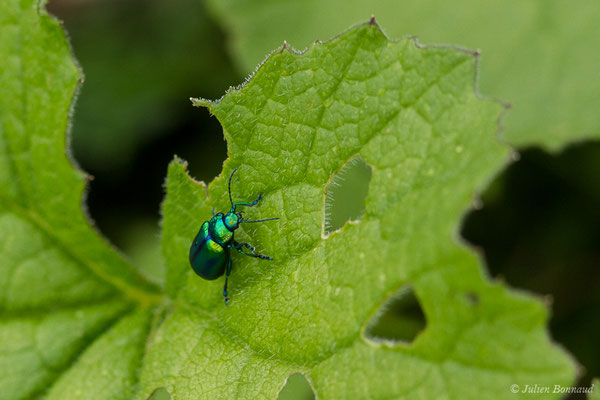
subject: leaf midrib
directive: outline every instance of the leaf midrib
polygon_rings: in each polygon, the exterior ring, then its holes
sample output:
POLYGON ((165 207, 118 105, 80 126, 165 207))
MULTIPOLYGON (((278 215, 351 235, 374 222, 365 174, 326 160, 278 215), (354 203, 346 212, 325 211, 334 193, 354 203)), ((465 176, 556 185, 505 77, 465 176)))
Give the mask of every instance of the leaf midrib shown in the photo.
MULTIPOLYGON (((35 226, 41 232, 64 254, 73 260, 76 264, 84 267, 94 275, 115 288, 126 296, 142 306, 150 306, 159 303, 164 297, 157 288, 153 291, 146 290, 130 283, 116 275, 109 274, 103 271, 102 268, 88 261, 64 244, 60 238, 54 234, 52 227, 45 223, 43 219, 34 212, 21 206, 3 194, 0 194, 0 204, 4 205, 4 208, 35 226)), ((123 259, 120 259, 123 263, 133 270, 135 269, 123 259)))

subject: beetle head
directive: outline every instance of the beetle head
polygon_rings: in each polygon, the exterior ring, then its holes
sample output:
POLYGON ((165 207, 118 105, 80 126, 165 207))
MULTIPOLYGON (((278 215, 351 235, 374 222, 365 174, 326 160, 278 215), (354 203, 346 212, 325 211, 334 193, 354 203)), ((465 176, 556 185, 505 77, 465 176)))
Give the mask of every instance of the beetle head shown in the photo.
POLYGON ((241 212, 236 213, 234 212, 229 212, 225 215, 224 220, 225 224, 228 229, 232 231, 238 228, 239 227, 239 223, 242 222, 242 217, 241 212))

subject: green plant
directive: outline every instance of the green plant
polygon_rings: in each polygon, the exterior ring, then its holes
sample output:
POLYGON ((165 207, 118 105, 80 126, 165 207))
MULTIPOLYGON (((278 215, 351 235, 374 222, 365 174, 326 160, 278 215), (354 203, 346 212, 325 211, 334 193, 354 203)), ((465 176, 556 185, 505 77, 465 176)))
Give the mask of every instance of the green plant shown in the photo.
POLYGON ((496 140, 501 103, 480 98, 474 90, 476 54, 450 47, 421 47, 412 39, 389 41, 373 21, 353 28, 329 42, 313 46, 300 56, 285 46, 275 52, 243 87, 229 91, 220 101, 193 100, 220 118, 230 154, 221 176, 206 187, 187 176, 185 162, 177 158, 169 166, 163 224, 162 246, 168 269, 165 290, 147 282, 94 231, 80 209, 85 177, 67 159, 65 140, 69 111, 79 77, 61 27, 32 1, 7 1, 0 6, 0 57, 3 61, 0 106, 0 231, 4 240, 0 254, 1 311, 0 334, 0 398, 146 398, 162 387, 174 398, 274 398, 290 374, 305 373, 319 398, 388 398, 407 397, 514 398, 510 384, 571 384, 576 370, 566 354, 550 342, 545 327, 547 309, 540 301, 490 282, 482 273, 477 257, 455 238, 460 219, 475 194, 506 161, 510 149, 496 140), (281 216, 280 222, 240 228, 277 260, 270 265, 240 258, 231 281, 232 305, 224 308, 219 282, 206 282, 193 275, 187 260, 188 248, 201 223, 209 218, 212 206, 222 209, 228 202, 225 180, 236 166, 244 177, 236 191, 241 198, 266 193, 256 217, 281 216), (325 235, 325 192, 336 173, 359 156, 373 169, 363 218, 325 235), (427 318, 427 328, 411 345, 382 343, 364 335, 364 327, 379 308, 406 284, 412 286, 427 318))

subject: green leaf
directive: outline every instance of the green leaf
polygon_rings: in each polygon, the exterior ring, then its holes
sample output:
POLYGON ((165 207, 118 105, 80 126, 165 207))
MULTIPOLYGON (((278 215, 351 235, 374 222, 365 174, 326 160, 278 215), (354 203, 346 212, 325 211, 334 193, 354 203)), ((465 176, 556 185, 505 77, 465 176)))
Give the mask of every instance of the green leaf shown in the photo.
POLYGON ((339 2, 331 0, 294 1, 272 0, 259 3, 239 0, 214 0, 207 2, 229 31, 231 39, 231 53, 245 73, 252 71, 265 54, 286 40, 300 50, 317 39, 324 39, 373 14, 391 36, 417 35, 425 43, 450 43, 482 49, 484 58, 481 67, 481 91, 510 102, 515 107, 505 118, 506 139, 517 146, 540 145, 550 149, 557 149, 566 143, 576 140, 600 138, 600 82, 598 78, 600 27, 597 21, 600 10, 600 3, 596 1, 578 0, 567 2, 559 0, 520 1, 516 0, 484 2, 473 0, 442 1, 350 0, 340 6, 339 2))
POLYGON ((273 55, 244 88, 229 93, 217 104, 200 100, 222 121, 231 152, 222 175, 207 188, 189 178, 180 159, 171 164, 164 208, 163 251, 168 262, 167 291, 172 301, 156 308, 164 300, 158 289, 148 283, 95 232, 81 210, 85 179, 66 156, 67 114, 80 78, 61 27, 33 0, 9 0, 0 4, 0 232, 0 399, 44 398, 53 399, 144 399, 168 391, 173 398, 275 398, 290 374, 303 372, 320 398, 411 397, 436 398, 514 398, 508 389, 512 383, 567 384, 573 381, 575 367, 561 350, 551 344, 544 327, 548 312, 541 303, 486 280, 474 255, 453 240, 461 214, 475 192, 503 162, 508 151, 494 140, 500 105, 479 99, 474 91, 475 64, 471 53, 450 48, 421 48, 409 39, 391 43, 374 23, 359 26, 327 44, 317 45, 301 56, 284 49, 273 55), (240 167, 232 188, 237 199, 252 199, 259 191, 266 194, 260 208, 250 210, 255 217, 280 216, 280 221, 249 225, 237 233, 276 259, 270 263, 234 255, 230 308, 223 305, 220 281, 202 281, 189 270, 187 257, 190 241, 213 207, 227 209, 226 180, 233 167, 240 167), (373 168, 363 219, 328 235, 323 234, 325 192, 333 174, 359 155, 373 168), (426 329, 411 346, 377 342, 363 335, 368 322, 386 300, 406 284, 411 284, 428 320, 426 329))
POLYGON ((77 361, 76 368, 72 368, 58 380, 50 390, 46 398, 50 400, 60 400, 68 398, 103 399, 131 399, 134 394, 135 386, 137 382, 137 372, 144 354, 151 315, 146 309, 123 318, 117 323, 104 335, 91 345, 77 361))
POLYGON ((589 395, 589 399, 592 400, 600 400, 600 379, 594 379, 592 380, 593 388, 593 392, 589 395))
MULTIPOLYGON (((93 352, 108 361, 117 357, 119 340, 110 339, 124 322, 118 322, 124 315, 130 331, 143 330, 147 333, 148 321, 134 316, 148 311, 132 311, 150 306, 160 299, 157 289, 143 280, 93 229, 81 209, 85 183, 84 174, 73 166, 67 155, 65 135, 68 127, 68 114, 80 76, 71 56, 66 38, 59 24, 47 15, 37 0, 22 1, 10 0, 0 4, 0 139, 0 289, 0 399, 34 398, 61 388, 54 383, 91 372, 86 363, 93 352)), ((123 377, 119 380, 112 380, 112 390, 124 393, 132 388, 132 381, 123 377)), ((131 374, 137 370, 141 359, 137 356, 135 363, 121 364, 131 374)), ((115 398, 100 391, 96 398, 115 398)))
POLYGON ((330 42, 314 45, 302 56, 285 47, 276 50, 243 87, 230 91, 217 103, 196 98, 195 104, 205 106, 221 121, 230 152, 222 174, 207 187, 187 176, 186 164, 177 158, 169 167, 166 199, 163 205, 163 250, 167 264, 167 291, 174 301, 173 311, 155 335, 142 370, 138 399, 146 399, 156 388, 165 388, 175 399, 208 398, 275 398, 289 375, 299 372, 306 376, 319 398, 473 398, 514 399, 510 384, 570 384, 576 375, 573 363, 564 352, 552 344, 545 329, 547 310, 541 302, 491 282, 483 275, 477 258, 456 240, 459 219, 475 194, 507 160, 508 149, 494 139, 502 105, 477 97, 474 86, 476 69, 474 54, 453 48, 419 46, 409 38, 392 43, 373 22, 353 28, 330 42), (246 240, 275 261, 256 260, 233 253, 229 308, 223 305, 222 280, 203 281, 190 270, 187 257, 190 242, 213 209, 228 210, 227 180, 234 167, 239 169, 232 182, 233 198, 239 201, 253 200, 260 191, 265 195, 260 206, 246 211, 254 219, 279 216, 277 221, 242 226, 236 233, 237 241, 246 240), (326 188, 335 173, 358 155, 373 169, 363 219, 328 235, 324 234, 326 188), (428 327, 410 346, 373 341, 363 333, 371 317, 399 289, 410 284, 424 311, 428 327))

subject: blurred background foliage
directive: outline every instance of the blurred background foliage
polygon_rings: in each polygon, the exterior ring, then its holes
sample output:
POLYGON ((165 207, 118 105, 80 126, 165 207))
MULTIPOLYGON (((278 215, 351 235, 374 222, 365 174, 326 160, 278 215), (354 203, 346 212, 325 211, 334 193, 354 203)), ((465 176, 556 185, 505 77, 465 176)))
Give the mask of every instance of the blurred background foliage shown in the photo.
MULTIPOLYGON (((481 91, 514 103, 518 112, 504 120, 511 138, 520 131, 529 138, 543 136, 546 128, 552 139, 544 143, 553 147, 572 130, 574 135, 598 132, 598 79, 600 24, 590 24, 599 3, 589 2, 583 7, 559 7, 557 2, 509 2, 503 5, 466 7, 467 0, 439 7, 438 2, 351 1, 342 7, 330 2, 249 1, 153 0, 50 0, 46 8, 64 22, 77 58, 86 76, 72 119, 71 146, 75 160, 94 177, 89 186, 87 210, 101 232, 153 281, 163 283, 164 271, 159 243, 159 212, 167 166, 175 153, 188 161, 192 176, 208 182, 220 173, 227 151, 219 123, 206 110, 193 108, 188 97, 220 98, 229 86, 239 85, 265 55, 285 40, 300 49, 316 39, 327 39, 374 13, 390 36, 417 34, 423 43, 454 43, 483 50, 481 91), (535 69, 544 62, 550 66, 535 69)), ((509 285, 541 295, 553 306, 550 327, 553 338, 567 348, 582 365, 580 385, 588 385, 592 377, 600 374, 600 142, 580 142, 553 154, 536 147, 518 148, 519 159, 508 164, 482 194, 477 209, 467 212, 460 233, 481 254, 490 276, 505 280, 509 285)), ((338 187, 332 187, 328 211, 333 230, 362 215, 363 199, 371 171, 358 163, 346 171, 338 187)), ((426 324, 415 296, 398 296, 369 330, 372 335, 393 340, 411 340, 426 324)), ((290 378, 280 397, 287 399, 309 399, 313 395, 304 376, 297 374, 290 378)))

